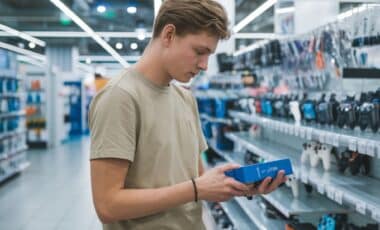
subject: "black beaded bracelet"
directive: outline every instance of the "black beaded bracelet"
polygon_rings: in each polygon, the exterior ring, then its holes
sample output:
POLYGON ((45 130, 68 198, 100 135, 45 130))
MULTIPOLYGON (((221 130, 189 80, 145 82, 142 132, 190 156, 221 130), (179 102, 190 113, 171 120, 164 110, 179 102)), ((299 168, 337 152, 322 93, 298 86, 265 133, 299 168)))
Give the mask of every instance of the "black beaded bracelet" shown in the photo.
POLYGON ((191 180, 193 185, 195 198, 194 201, 197 202, 198 202, 198 193, 196 184, 194 179, 192 177, 191 180))

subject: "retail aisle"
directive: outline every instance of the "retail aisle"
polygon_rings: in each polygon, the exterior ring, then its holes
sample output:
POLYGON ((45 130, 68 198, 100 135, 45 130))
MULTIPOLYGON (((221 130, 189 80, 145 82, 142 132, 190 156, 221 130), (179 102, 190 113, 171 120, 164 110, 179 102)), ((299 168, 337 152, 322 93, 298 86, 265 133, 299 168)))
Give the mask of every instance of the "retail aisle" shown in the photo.
POLYGON ((32 165, 19 176, 10 180, 6 183, 0 185, 0 229, 5 230, 69 230, 101 229, 101 225, 96 216, 92 202, 90 185, 89 164, 88 156, 89 154, 89 138, 86 137, 70 142, 55 149, 47 150, 34 150, 28 152, 28 157, 32 165))

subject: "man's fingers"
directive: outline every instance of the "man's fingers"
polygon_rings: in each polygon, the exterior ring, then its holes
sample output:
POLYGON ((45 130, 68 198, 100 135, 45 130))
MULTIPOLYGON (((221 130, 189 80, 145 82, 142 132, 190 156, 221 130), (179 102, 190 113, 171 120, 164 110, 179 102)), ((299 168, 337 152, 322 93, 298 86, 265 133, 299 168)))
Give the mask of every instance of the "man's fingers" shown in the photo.
POLYGON ((223 165, 222 165, 218 167, 220 171, 221 170, 223 172, 234 169, 242 167, 240 166, 242 165, 231 163, 223 165))
POLYGON ((276 189, 278 186, 286 181, 285 173, 282 169, 277 175, 277 177, 275 179, 270 185, 267 192, 270 192, 276 189))

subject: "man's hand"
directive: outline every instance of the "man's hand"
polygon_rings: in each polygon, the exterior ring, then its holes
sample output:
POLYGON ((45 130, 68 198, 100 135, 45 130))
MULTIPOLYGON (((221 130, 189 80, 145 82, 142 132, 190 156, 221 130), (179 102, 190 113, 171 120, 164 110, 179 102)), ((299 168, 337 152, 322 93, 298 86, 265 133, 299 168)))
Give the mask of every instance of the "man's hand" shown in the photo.
POLYGON ((236 164, 227 164, 220 166, 216 167, 207 171, 200 177, 195 180, 198 191, 198 196, 199 200, 205 200, 209 201, 218 202, 226 201, 230 199, 235 196, 244 196, 250 192, 250 187, 244 184, 237 181, 232 178, 225 175, 225 171, 241 167, 240 165, 236 164))
POLYGON ((204 200, 216 202, 221 202, 226 201, 230 199, 235 196, 251 196, 261 194, 267 194, 277 189, 279 185, 285 182, 287 178, 284 175, 284 171, 282 170, 280 171, 274 181, 269 177, 264 179, 258 186, 248 185, 239 182, 232 178, 225 175, 225 171, 241 167, 240 165, 236 164, 227 164, 225 165, 219 166, 207 171, 200 177, 195 180, 197 186, 198 192, 198 197, 200 200, 204 200))
POLYGON ((266 194, 270 193, 275 190, 282 184, 286 182, 287 178, 285 175, 285 172, 282 170, 280 170, 277 175, 277 176, 274 181, 271 177, 269 177, 265 178, 260 184, 256 186, 254 185, 249 185, 250 189, 246 196, 250 196, 262 194, 266 194))

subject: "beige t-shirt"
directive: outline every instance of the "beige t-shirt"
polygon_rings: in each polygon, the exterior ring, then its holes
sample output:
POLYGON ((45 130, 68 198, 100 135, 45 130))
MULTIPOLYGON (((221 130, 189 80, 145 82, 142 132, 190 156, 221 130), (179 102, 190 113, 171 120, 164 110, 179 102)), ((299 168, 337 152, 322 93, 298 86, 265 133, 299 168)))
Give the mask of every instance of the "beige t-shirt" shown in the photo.
MULTIPOLYGON (((198 167, 200 155, 207 147, 200 125, 196 102, 189 91, 173 84, 165 87, 157 86, 131 68, 123 71, 119 76, 112 79, 96 96, 92 102, 89 115, 89 119, 91 134, 91 159, 110 158, 126 159, 131 162, 125 181, 125 188, 158 188, 172 185, 187 181, 198 176, 198 167)), ((191 202, 167 211, 141 218, 104 225, 104 229, 111 230, 151 230, 168 229, 178 230, 195 229, 200 230, 205 229, 202 220, 202 211, 201 202, 191 202)))

